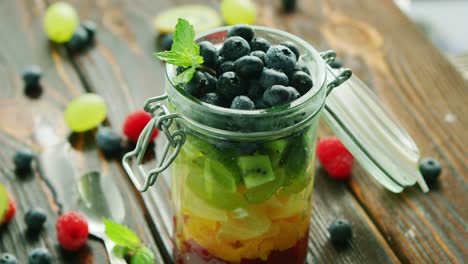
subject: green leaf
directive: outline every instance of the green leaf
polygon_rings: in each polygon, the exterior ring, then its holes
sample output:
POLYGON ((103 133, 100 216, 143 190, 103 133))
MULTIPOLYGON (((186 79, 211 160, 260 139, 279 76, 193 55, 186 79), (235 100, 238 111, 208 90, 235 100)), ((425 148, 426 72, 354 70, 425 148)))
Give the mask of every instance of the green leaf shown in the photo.
POLYGON ((187 68, 189 68, 174 79, 176 83, 186 83, 190 81, 196 68, 201 65, 204 61, 202 56, 200 56, 200 47, 195 41, 195 33, 192 25, 187 20, 179 18, 173 38, 173 43, 170 51, 159 52, 154 54, 155 57, 170 64, 187 68))
POLYGON ((103 221, 105 225, 105 234, 114 242, 119 246, 127 247, 133 250, 137 248, 142 244, 138 236, 131 230, 124 226, 107 219, 103 218, 103 221))
POLYGON ((152 251, 147 247, 142 247, 138 249, 132 257, 131 260, 131 264, 154 264, 155 262, 155 257, 152 251))
POLYGON ((192 78, 197 68, 191 67, 189 68, 180 74, 176 76, 173 80, 176 84, 185 83, 189 82, 192 78))
POLYGON ((133 250, 128 247, 126 247, 117 245, 113 247, 112 251, 115 256, 119 258, 124 258, 126 254, 133 250))

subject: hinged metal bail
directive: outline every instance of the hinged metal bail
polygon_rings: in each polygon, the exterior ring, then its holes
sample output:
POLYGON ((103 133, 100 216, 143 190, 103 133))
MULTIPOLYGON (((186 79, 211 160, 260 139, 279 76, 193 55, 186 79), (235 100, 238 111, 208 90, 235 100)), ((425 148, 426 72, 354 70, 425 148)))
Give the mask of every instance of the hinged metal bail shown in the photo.
POLYGON ((145 192, 148 188, 154 184, 159 174, 165 170, 176 158, 182 146, 185 142, 186 137, 184 132, 180 130, 174 130, 171 132, 170 128, 175 118, 180 118, 179 114, 170 113, 168 109, 162 103, 167 97, 166 93, 164 95, 148 99, 145 103, 144 110, 152 115, 152 118, 145 127, 139 137, 136 146, 134 150, 125 154, 122 160, 123 166, 136 188, 141 192, 145 192), (164 133, 168 141, 166 144, 158 162, 157 166, 147 173, 143 167, 143 158, 147 148, 150 143, 151 134, 153 133, 154 129, 158 129, 164 133), (137 171, 132 170, 132 159, 136 157, 136 163, 137 171), (169 151, 172 146, 173 150, 172 154, 168 157, 169 151))
MULTIPOLYGON (((340 85, 347 80, 352 76, 352 72, 350 69, 346 68, 342 68, 341 71, 340 75, 337 76, 335 80, 331 81, 327 86, 327 95, 336 87, 340 85)), ((328 65, 335 61, 336 57, 336 52, 332 50, 330 50, 320 53, 321 56, 328 65)))

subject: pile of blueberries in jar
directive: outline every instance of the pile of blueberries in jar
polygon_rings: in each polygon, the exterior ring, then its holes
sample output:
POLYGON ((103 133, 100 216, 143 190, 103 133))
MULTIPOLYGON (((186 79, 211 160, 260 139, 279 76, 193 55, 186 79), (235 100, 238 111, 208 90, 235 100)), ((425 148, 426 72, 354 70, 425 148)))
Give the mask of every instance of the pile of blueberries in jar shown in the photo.
MULTIPOLYGON (((188 93, 206 103, 228 108, 245 110, 262 109, 278 106, 292 102, 309 91, 314 86, 307 66, 298 61, 300 57, 300 52, 296 45, 288 40, 277 45, 273 45, 263 38, 255 37, 253 29, 247 25, 237 25, 230 28, 227 33, 227 38, 219 50, 210 41, 203 41, 199 43, 200 49, 200 54, 204 59, 203 67, 197 70, 191 80, 183 86, 188 93)), ((181 67, 177 67, 178 75, 185 70, 181 67)))

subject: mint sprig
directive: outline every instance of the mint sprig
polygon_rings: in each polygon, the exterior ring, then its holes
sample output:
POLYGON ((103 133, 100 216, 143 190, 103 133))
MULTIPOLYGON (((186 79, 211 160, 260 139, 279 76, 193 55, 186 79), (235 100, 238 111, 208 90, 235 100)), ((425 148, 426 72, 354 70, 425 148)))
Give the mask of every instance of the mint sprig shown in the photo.
POLYGON ((177 84, 190 82, 197 68, 203 64, 203 58, 200 54, 200 46, 194 41, 195 37, 195 33, 192 25, 187 20, 179 18, 177 23, 175 32, 173 38, 173 43, 170 51, 159 52, 154 54, 155 57, 170 64, 182 67, 187 69, 172 80, 177 84))
POLYGON ((114 222, 108 219, 103 218, 103 222, 105 226, 105 233, 116 245, 112 250, 114 255, 119 258, 124 258, 126 254, 131 254, 131 263, 146 264, 152 264, 155 262, 155 258, 153 252, 147 247, 142 244, 140 239, 133 231, 128 228, 124 226, 114 222))

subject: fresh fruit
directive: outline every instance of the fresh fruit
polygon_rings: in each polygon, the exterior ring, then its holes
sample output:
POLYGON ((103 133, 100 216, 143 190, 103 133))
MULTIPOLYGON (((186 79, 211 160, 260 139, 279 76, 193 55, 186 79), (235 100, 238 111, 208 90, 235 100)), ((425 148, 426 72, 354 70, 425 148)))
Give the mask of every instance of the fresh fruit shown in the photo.
POLYGON ((296 2, 298 1, 294 0, 282 0, 283 9, 287 12, 291 12, 292 11, 296 8, 296 2))
POLYGON ((172 49, 171 48, 173 43, 173 34, 165 34, 161 37, 160 42, 160 50, 164 51, 168 51, 172 49))
POLYGON ((87 31, 88 35, 88 44, 91 44, 92 41, 94 41, 97 29, 96 23, 92 21, 88 20, 81 23, 81 27, 85 29, 87 31))
MULTIPOLYGON (((310 176, 306 174, 306 170, 309 165, 312 156, 314 152, 311 148, 311 145, 308 141, 308 134, 295 136, 289 139, 286 147, 281 154, 281 158, 279 164, 287 172, 288 176, 285 182, 286 186, 291 184, 295 182, 297 183, 304 182, 302 178, 307 178, 310 176)), ((297 187, 302 190, 300 186, 297 187)), ((305 183, 304 185, 301 187, 305 187, 305 183)))
POLYGON ((35 248, 29 253, 28 258, 28 263, 31 264, 48 264, 52 263, 52 256, 49 251, 45 248, 35 248))
POLYGON ((258 237, 267 232, 272 224, 270 220, 266 215, 256 211, 242 208, 239 208, 231 212, 227 222, 221 223, 219 230, 217 234, 217 238, 231 241, 252 239, 258 237))
POLYGON ((419 169, 424 178, 425 181, 430 184, 434 183, 438 178, 441 172, 441 166, 439 162, 432 158, 428 157, 423 159, 419 162, 419 169))
POLYGON ((221 10, 223 18, 227 25, 246 24, 254 24, 256 20, 256 11, 255 4, 250 0, 223 0, 221 3, 221 10))
POLYGON ((295 54, 287 47, 283 45, 276 45, 270 47, 266 54, 267 55, 266 60, 266 64, 268 68, 276 69, 281 71, 287 74, 294 71, 295 66, 297 59, 295 54))
POLYGON ((304 95, 306 93, 312 88, 313 84, 312 80, 308 74, 302 71, 297 71, 293 73, 289 83, 289 85, 295 88, 300 94, 300 95, 304 95))
POLYGON ((248 25, 244 24, 238 24, 229 28, 227 32, 227 38, 235 36, 241 37, 247 41, 249 43, 251 42, 254 36, 254 32, 252 28, 248 25))
POLYGON ((210 42, 208 41, 203 41, 197 44, 200 46, 200 54, 203 58, 204 60, 203 65, 214 69, 216 66, 218 54, 216 47, 210 42))
POLYGON ((74 251, 80 249, 86 242, 89 233, 88 228, 88 224, 85 217, 79 213, 75 212, 70 212, 59 217, 56 223, 57 238, 60 244, 63 248, 67 250, 74 251))
POLYGON ((245 82, 239 75, 234 72, 225 72, 218 78, 217 85, 217 90, 216 92, 222 97, 229 101, 233 100, 234 98, 235 97, 241 95, 245 93, 245 82))
POLYGON ((13 255, 9 253, 4 253, 0 255, 0 264, 17 264, 18 262, 17 258, 13 255))
POLYGON ((97 145, 104 153, 104 154, 109 155, 119 154, 121 150, 121 147, 122 139, 121 135, 109 127, 100 127, 97 132, 95 139, 95 141, 97 145))
MULTIPOLYGON (((236 180, 234 176, 221 162, 211 159, 206 159, 204 164, 204 172, 203 172, 205 179, 205 188, 208 194, 214 194, 213 188, 222 188, 224 191, 232 193, 236 192, 236 180)), ((215 198, 214 196, 210 198, 215 198)))
POLYGON ((218 73, 221 75, 226 72, 234 72, 235 69, 234 64, 235 66, 234 62, 230 61, 226 61, 220 65, 218 73))
POLYGON ((333 243, 340 244, 346 243, 348 241, 352 238, 352 227, 350 222, 344 219, 336 219, 328 228, 328 230, 330 234, 330 238, 333 243))
POLYGON ((0 220, 0 224, 4 224, 10 222, 13 218, 15 216, 16 210, 16 203, 12 196, 10 195, 8 195, 8 205, 7 210, 4 215, 1 221, 0 220))
POLYGON ((15 172, 18 174, 22 174, 30 172, 32 169, 32 164, 35 158, 35 154, 31 150, 27 148, 23 148, 23 149, 18 150, 13 157, 13 162, 15 166, 15 172))
POLYGON ((231 104, 231 109, 232 109, 251 110, 255 108, 255 104, 254 103, 249 97, 245 96, 238 96, 234 98, 231 104))
POLYGON ((207 72, 204 72, 204 75, 207 81, 207 83, 203 92, 206 93, 211 93, 216 91, 216 84, 217 80, 214 76, 207 72))
POLYGON ((256 51, 252 51, 250 55, 253 56, 257 57, 262 60, 263 64, 266 64, 266 53, 262 51, 258 50, 254 50, 256 51))
POLYGON ((276 178, 275 174, 273 171, 272 165, 268 156, 266 155, 255 155, 253 156, 240 156, 238 159, 238 163, 244 183, 247 189, 250 189, 267 183, 275 180, 276 178))
POLYGON ((207 87, 209 83, 204 72, 200 71, 196 71, 193 76, 193 77, 184 87, 185 91, 186 91, 193 96, 198 98, 199 97, 207 90, 207 87))
POLYGON ((288 85, 289 81, 288 77, 282 72, 277 71, 273 69, 270 69, 264 68, 260 76, 259 80, 261 85, 265 90, 270 88, 274 85, 288 85))
POLYGON ((37 65, 31 65, 24 69, 21 75, 22 75, 22 79, 23 79, 26 86, 35 86, 39 85, 39 82, 42 75, 42 71, 40 67, 37 65))
POLYGON ((279 85, 275 85, 265 91, 263 96, 263 100, 270 106, 273 107, 282 105, 290 102, 300 97, 300 94, 292 87, 285 86, 279 85))
POLYGON ((36 232, 40 230, 43 226, 47 219, 47 215, 45 211, 43 209, 39 208, 30 208, 26 213, 24 217, 24 219, 25 223, 29 230, 36 232))
POLYGON ((317 147, 317 156, 319 160, 323 167, 332 178, 339 179, 346 179, 350 177, 351 173, 352 165, 354 161, 354 157, 352 155, 341 142, 338 138, 334 137, 327 137, 319 140, 317 147))
POLYGON ((89 42, 90 42, 87 30, 81 26, 78 26, 71 39, 66 43, 67 47, 72 51, 77 52, 81 52, 85 50, 88 46, 89 42))
POLYGON ((220 55, 224 57, 226 60, 230 61, 234 61, 240 58, 249 54, 250 54, 250 47, 247 41, 241 37, 235 36, 227 39, 220 50, 220 55))
POLYGON ((297 71, 301 71, 307 73, 310 77, 310 71, 308 67, 304 63, 300 62, 299 62, 295 64, 297 65, 296 66, 294 70, 295 72, 297 71))
POLYGON ((154 254, 149 248, 144 246, 145 247, 140 247, 131 258, 130 264, 139 264, 154 263, 155 258, 154 254))
POLYGON ((75 132, 82 132, 87 131, 96 127, 105 120, 107 113, 107 108, 104 99, 100 96, 96 94, 90 93, 86 93, 76 98, 71 102, 67 106, 65 110, 65 120, 70 129, 75 132))
POLYGON ((185 188, 182 192, 182 198, 181 207, 182 205, 181 211, 185 214, 215 221, 227 221, 227 215, 226 211, 216 208, 212 206, 204 200, 192 192, 190 188, 185 188))
POLYGON ((60 43, 65 43, 71 39, 79 23, 79 19, 77 14, 73 7, 69 4, 64 2, 56 2, 48 7, 45 14, 44 19, 44 29, 49 39, 55 42, 60 43))
POLYGON ((276 192, 283 184, 283 183, 286 178, 285 172, 276 170, 275 173, 276 177, 273 181, 254 187, 247 190, 244 194, 245 199, 248 203, 255 204, 263 202, 267 200, 273 196, 276 192))
POLYGON ((168 9, 164 11, 157 16, 154 21, 154 25, 157 31, 159 31, 162 33, 173 33, 179 18, 182 18, 187 20, 192 24, 195 31, 200 32, 205 31, 212 28, 218 27, 222 25, 222 21, 216 10, 213 9, 205 5, 181 5, 176 7, 168 9))
MULTIPOLYGON (((138 110, 128 115, 125 120, 123 126, 123 133, 131 142, 136 143, 140 135, 144 128, 152 118, 150 114, 144 111, 138 110)), ((157 136, 159 132, 155 127, 150 137, 150 141, 153 141, 157 136)))
POLYGON ((259 37, 255 38, 254 38, 250 44, 252 52, 253 51, 262 51, 266 53, 270 47, 271 45, 269 41, 263 38, 259 37))
POLYGON ((211 104, 218 106, 220 106, 222 105, 222 101, 218 94, 214 93, 208 93, 204 95, 200 100, 203 102, 211 104))
POLYGON ((264 92, 263 88, 258 80, 254 79, 249 81, 249 85, 247 93, 248 97, 253 100, 256 100, 262 97, 264 92))
POLYGON ((263 63, 261 59, 257 57, 253 56, 244 56, 236 60, 234 64, 235 72, 239 74, 240 76, 244 78, 249 79, 257 77, 262 73, 263 69, 263 63))
POLYGON ((255 105, 255 109, 264 109, 268 108, 268 106, 264 100, 262 99, 264 98, 260 98, 258 99, 257 99, 254 101, 255 105))
POLYGON ((296 57, 296 60, 299 60, 300 54, 300 52, 297 46, 293 42, 289 41, 286 41, 279 44, 288 48, 293 52, 296 57))

